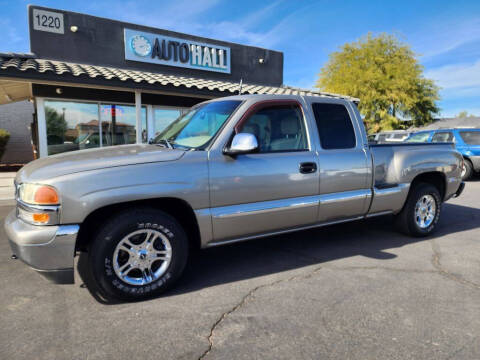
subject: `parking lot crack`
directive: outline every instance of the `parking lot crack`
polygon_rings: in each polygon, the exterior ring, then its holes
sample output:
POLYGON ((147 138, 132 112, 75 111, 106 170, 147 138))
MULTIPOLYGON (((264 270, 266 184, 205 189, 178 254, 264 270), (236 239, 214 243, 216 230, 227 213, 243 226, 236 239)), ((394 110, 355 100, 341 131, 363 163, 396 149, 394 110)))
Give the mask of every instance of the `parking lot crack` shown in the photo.
POLYGON ((455 274, 445 268, 441 263, 441 251, 439 246, 433 239, 430 241, 433 253, 431 260, 432 264, 437 271, 444 276, 449 279, 461 284, 480 290, 480 284, 470 281, 457 274, 455 274))
POLYGON ((321 267, 317 267, 311 271, 306 274, 301 274, 297 275, 287 278, 281 279, 265 284, 260 285, 252 289, 245 295, 241 299, 238 303, 227 311, 221 314, 221 316, 215 321, 210 330, 208 338, 208 347, 205 351, 199 358, 199 360, 203 359, 212 351, 214 344, 214 338, 215 332, 219 325, 230 315, 238 310, 246 304, 250 300, 254 298, 254 294, 258 291, 262 289, 274 286, 278 284, 293 281, 299 279, 307 279, 311 277, 320 270, 323 268, 321 267))

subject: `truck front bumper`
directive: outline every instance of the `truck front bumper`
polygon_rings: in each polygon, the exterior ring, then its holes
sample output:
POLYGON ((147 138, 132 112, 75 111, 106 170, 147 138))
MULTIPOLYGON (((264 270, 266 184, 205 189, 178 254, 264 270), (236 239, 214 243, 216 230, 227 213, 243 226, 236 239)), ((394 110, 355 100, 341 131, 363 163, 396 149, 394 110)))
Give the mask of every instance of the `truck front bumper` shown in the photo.
POLYGON ((13 254, 35 270, 54 282, 61 284, 73 284, 74 280, 74 257, 76 240, 80 225, 37 226, 29 224, 17 218, 15 209, 6 217, 4 226, 13 254))

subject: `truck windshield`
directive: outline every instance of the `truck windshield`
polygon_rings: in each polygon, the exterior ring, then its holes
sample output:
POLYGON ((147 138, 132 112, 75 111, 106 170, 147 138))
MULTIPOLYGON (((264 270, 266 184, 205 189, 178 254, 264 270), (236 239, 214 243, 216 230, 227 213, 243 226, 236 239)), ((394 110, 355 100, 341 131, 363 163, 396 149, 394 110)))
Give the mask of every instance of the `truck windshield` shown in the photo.
POLYGON ((480 145, 480 131, 460 131, 460 134, 463 140, 466 144, 473 145, 480 145))
POLYGON ((166 145, 173 147, 179 147, 201 149, 206 147, 226 121, 232 114, 242 101, 235 100, 228 100, 226 101, 219 101, 203 104, 196 106, 173 122, 163 131, 153 139, 152 143, 166 145))

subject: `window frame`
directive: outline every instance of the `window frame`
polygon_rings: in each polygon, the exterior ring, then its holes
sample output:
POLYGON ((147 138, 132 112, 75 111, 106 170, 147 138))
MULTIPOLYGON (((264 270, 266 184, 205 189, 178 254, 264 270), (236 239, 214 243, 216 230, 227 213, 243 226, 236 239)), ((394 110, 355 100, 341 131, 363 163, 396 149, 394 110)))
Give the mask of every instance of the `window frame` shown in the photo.
POLYGON ((359 140, 359 134, 357 128, 357 122, 353 122, 353 116, 356 116, 350 110, 350 108, 344 103, 339 102, 319 101, 311 100, 310 104, 313 120, 315 124, 316 129, 320 148, 324 151, 346 151, 358 149, 360 143, 359 140), (320 129, 315 115, 314 104, 319 104, 323 105, 325 104, 342 106, 346 111, 351 124, 355 141, 354 145, 352 147, 344 148, 325 148, 323 145, 320 134, 320 129))
POLYGON ((269 107, 280 106, 298 106, 304 126, 307 145, 306 149, 284 150, 265 151, 252 153, 248 155, 276 154, 281 153, 288 153, 307 152, 311 151, 311 145, 309 128, 305 111, 302 105, 299 101, 292 99, 278 100, 275 99, 271 100, 267 100, 259 101, 251 105, 243 114, 234 127, 233 132, 224 146, 224 150, 230 146, 234 136, 242 131, 239 131, 249 119, 259 111, 269 107))

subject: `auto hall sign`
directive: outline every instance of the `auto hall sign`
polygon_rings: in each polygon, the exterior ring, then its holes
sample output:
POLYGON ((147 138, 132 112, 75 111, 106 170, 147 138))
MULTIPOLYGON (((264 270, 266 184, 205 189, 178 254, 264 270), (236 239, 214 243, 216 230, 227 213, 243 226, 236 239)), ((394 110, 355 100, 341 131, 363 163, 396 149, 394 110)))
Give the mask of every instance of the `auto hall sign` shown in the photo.
POLYGON ((230 48, 222 46, 203 43, 182 39, 128 29, 124 29, 125 55, 126 60, 145 62, 171 66, 195 69, 225 73, 230 73, 230 48))

